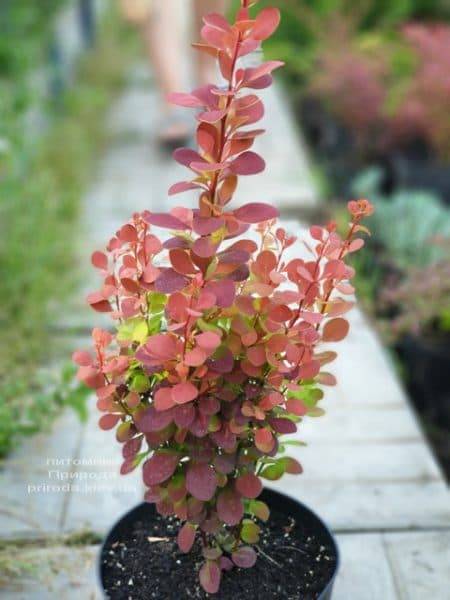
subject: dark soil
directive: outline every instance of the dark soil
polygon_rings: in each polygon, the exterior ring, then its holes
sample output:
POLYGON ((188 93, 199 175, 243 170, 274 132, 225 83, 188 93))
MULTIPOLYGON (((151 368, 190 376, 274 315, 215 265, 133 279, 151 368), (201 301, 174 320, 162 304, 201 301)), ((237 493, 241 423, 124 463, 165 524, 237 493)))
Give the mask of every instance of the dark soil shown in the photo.
POLYGON ((101 560, 104 571, 104 580, 107 596, 112 600, 174 600, 216 598, 220 600, 300 600, 315 600, 334 574, 336 558, 333 548, 322 545, 308 527, 288 516, 272 508, 269 522, 265 524, 258 546, 259 554, 257 564, 252 569, 236 569, 223 573, 220 591, 214 596, 207 596, 199 586, 197 570, 202 561, 199 541, 191 553, 186 555, 179 552, 176 541, 176 534, 180 524, 174 519, 167 519, 156 515, 150 522, 136 521, 125 534, 105 547, 101 560))

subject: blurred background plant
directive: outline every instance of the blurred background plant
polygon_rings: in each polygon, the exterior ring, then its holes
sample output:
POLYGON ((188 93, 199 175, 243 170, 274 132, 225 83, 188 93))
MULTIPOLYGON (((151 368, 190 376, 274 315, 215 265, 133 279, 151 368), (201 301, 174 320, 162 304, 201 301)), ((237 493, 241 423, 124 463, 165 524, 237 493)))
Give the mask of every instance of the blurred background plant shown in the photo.
POLYGON ((78 209, 80 197, 92 174, 96 156, 107 139, 105 124, 105 110, 123 82, 133 54, 133 44, 114 11, 108 11, 100 23, 95 46, 80 55, 73 83, 56 95, 52 93, 52 66, 49 53, 56 20, 68 2, 49 0, 31 4, 25 0, 1 2, 0 11, 0 183, 0 277, 2 281, 0 367, 0 455, 4 455, 21 436, 37 431, 50 422, 64 404, 72 404, 82 414, 81 403, 83 396, 79 390, 69 391, 67 370, 60 378, 45 378, 39 370, 54 362, 60 348, 60 338, 53 336, 51 330, 64 308, 64 303, 77 286, 78 209), (44 78, 44 85, 36 85, 36 79, 44 78))

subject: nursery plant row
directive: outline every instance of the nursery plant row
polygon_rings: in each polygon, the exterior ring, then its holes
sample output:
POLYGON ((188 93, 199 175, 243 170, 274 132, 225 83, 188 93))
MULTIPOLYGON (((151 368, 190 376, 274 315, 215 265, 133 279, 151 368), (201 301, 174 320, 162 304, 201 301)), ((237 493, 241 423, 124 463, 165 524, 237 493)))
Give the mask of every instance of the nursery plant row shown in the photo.
MULTIPOLYGON (((355 257, 357 288, 365 306, 386 344, 392 352, 418 414, 446 473, 450 474, 450 447, 448 443, 450 426, 450 383, 447 375, 450 367, 450 209, 447 201, 450 196, 445 190, 450 177, 450 166, 440 166, 442 177, 434 179, 434 185, 428 186, 427 180, 419 178, 433 162, 427 162, 415 172, 418 188, 408 186, 407 172, 403 171, 404 178, 399 180, 391 169, 392 155, 362 158, 356 144, 339 146, 342 140, 350 141, 353 135, 344 124, 325 111, 328 130, 325 136, 316 136, 317 132, 305 116, 312 104, 309 99, 305 104, 300 122, 329 183, 330 189, 339 190, 329 208, 339 222, 344 212, 338 200, 345 193, 351 196, 370 198, 376 208, 372 221, 372 237, 366 241, 366 252, 355 257), (331 151, 330 145, 324 147, 324 139, 340 140, 331 151)), ((410 162, 411 174, 421 162, 416 158, 410 162)), ((407 165, 409 159, 398 154, 397 159, 407 165)), ((427 172, 431 179, 435 165, 427 172)))

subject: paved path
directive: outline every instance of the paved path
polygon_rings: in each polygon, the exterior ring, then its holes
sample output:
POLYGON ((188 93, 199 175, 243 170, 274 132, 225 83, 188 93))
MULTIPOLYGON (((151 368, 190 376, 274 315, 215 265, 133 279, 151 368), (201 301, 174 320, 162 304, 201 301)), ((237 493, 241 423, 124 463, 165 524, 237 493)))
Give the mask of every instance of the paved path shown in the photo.
MULTIPOLYGON (((302 424, 301 438, 309 444, 296 452, 306 471, 302 477, 285 477, 276 487, 311 505, 336 531, 342 553, 342 568, 336 586, 336 600, 420 600, 445 597, 445 580, 450 562, 450 495, 381 345, 360 312, 354 311, 351 318, 353 327, 350 337, 340 346, 341 354, 334 367, 340 385, 329 392, 323 404, 328 414, 319 420, 311 419, 302 424)), ((120 450, 111 433, 98 430, 95 408, 87 425, 82 427, 71 413, 63 414, 50 435, 42 434, 28 441, 11 458, 0 475, 0 536, 5 539, 28 539, 55 536, 84 529, 103 533, 121 513, 141 499, 142 491, 139 472, 121 479, 117 474, 120 450)), ((80 259, 86 264, 91 250, 102 247, 110 234, 127 219, 132 211, 147 208, 166 210, 170 205, 165 190, 184 172, 152 145, 156 99, 147 81, 138 69, 131 84, 110 113, 112 142, 101 163, 98 175, 84 201, 84 230, 80 259)), ((268 135, 259 142, 269 168, 260 179, 250 178, 241 187, 237 200, 273 201, 291 215, 297 207, 312 206, 318 201, 305 153, 279 88, 267 93, 268 135)), ((93 567, 96 547, 69 548, 57 545, 43 550, 27 549, 25 556, 47 565, 39 581, 25 579, 21 589, 7 590, 5 598, 98 598, 93 567)), ((74 348, 87 343, 84 330, 102 320, 84 307, 81 295, 74 304, 71 318, 58 326, 74 348)), ((87 290, 97 285, 89 271, 84 282, 87 290)), ((292 231, 302 230, 299 222, 289 221, 292 231)))

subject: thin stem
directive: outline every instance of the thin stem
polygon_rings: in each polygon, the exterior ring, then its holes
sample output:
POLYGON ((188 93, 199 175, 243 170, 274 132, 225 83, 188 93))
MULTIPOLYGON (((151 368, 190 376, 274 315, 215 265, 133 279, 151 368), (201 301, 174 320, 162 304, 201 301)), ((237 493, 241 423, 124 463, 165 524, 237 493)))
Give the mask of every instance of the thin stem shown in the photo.
MULTIPOLYGON (((221 163, 223 159, 223 154, 226 142, 227 142, 226 129, 228 115, 228 111, 235 96, 235 95, 227 96, 225 109, 227 111, 221 121, 221 128, 219 142, 218 162, 221 163)), ((233 88, 233 83, 240 45, 241 44, 242 36, 241 32, 239 32, 234 51, 231 67, 231 69, 228 87, 228 92, 231 92, 233 88)), ((210 199, 213 206, 216 204, 216 198, 217 188, 222 170, 220 170, 215 172, 210 191, 210 199)))

